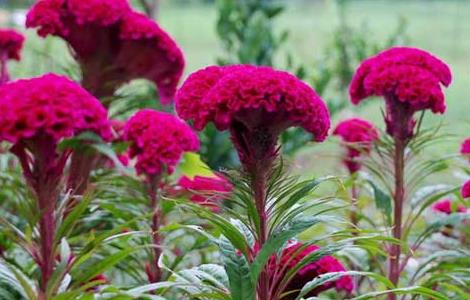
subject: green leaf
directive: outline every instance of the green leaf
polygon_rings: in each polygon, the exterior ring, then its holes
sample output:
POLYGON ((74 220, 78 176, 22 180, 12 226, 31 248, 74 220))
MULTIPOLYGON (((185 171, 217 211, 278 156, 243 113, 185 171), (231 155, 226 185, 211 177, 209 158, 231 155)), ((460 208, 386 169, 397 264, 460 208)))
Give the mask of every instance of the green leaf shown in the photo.
POLYGON ((89 205, 92 200, 91 194, 85 194, 73 207, 68 213, 65 218, 61 223, 58 228, 55 237, 55 244, 59 243, 63 238, 68 236, 72 231, 75 225, 83 214, 84 214, 89 205))
POLYGON ((365 276, 373 278, 382 283, 386 287, 391 289, 394 285, 390 280, 383 276, 376 274, 372 272, 350 271, 346 271, 344 272, 336 272, 326 273, 321 275, 307 283, 301 290, 299 294, 295 300, 299 300, 303 297, 307 295, 308 293, 316 288, 321 286, 328 282, 335 281, 339 279, 344 276, 365 276))
POLYGON ((436 300, 451 300, 444 295, 440 293, 427 288, 418 286, 413 286, 415 287, 410 287, 393 289, 384 291, 380 291, 370 292, 354 298, 349 300, 359 300, 375 298, 379 296, 388 294, 393 293, 400 295, 408 294, 415 295, 419 295, 431 297, 436 300))
POLYGON ((369 184, 372 186, 374 193, 374 197, 376 205, 376 207, 384 213, 390 225, 391 221, 392 205, 392 198, 387 194, 371 180, 368 180, 369 184))
POLYGON ((433 233, 438 231, 442 229, 444 225, 451 225, 455 226, 461 224, 462 224, 462 222, 466 220, 470 220, 470 213, 456 213, 449 215, 441 217, 441 218, 427 226, 424 231, 417 236, 415 244, 419 245, 428 237, 433 233))
POLYGON ((259 275, 262 271, 265 265, 273 254, 279 251, 285 243, 289 240, 323 220, 321 217, 303 217, 299 216, 299 217, 291 221, 286 228, 283 228, 276 232, 271 235, 257 255, 251 266, 252 281, 257 282, 259 275))
POLYGON ((29 280, 27 276, 13 266, 9 265, 4 261, 0 266, 0 280, 10 284, 12 287, 26 298, 30 300, 36 300, 37 298, 34 286, 34 283, 29 280))
POLYGON ((182 160, 178 167, 179 172, 183 175, 192 178, 198 176, 213 177, 214 175, 209 166, 206 165, 201 159, 199 154, 191 152, 186 152, 183 156, 182 160))
POLYGON ((171 287, 177 285, 177 284, 178 283, 165 281, 166 282, 161 282, 144 285, 134 288, 125 292, 129 295, 135 298, 136 299, 142 296, 146 293, 157 290, 162 288, 166 288, 171 287))
POLYGON ((221 237, 219 244, 220 249, 225 268, 229 279, 231 296, 233 300, 255 300, 255 295, 256 283, 252 281, 251 273, 249 264, 245 256, 240 253, 239 254, 227 238, 221 237))
POLYGON ((86 143, 102 143, 103 141, 99 135, 90 131, 87 131, 80 134, 79 135, 69 139, 67 139, 61 142, 58 147, 61 151, 68 148, 77 149, 82 146, 86 143))
POLYGON ((92 147, 100 153, 104 155, 112 161, 114 165, 121 173, 126 175, 128 176, 132 176, 134 175, 132 171, 128 168, 122 164, 113 148, 108 144, 100 143, 102 144, 93 144, 92 147))
POLYGON ((83 268, 75 269, 71 276, 75 279, 75 285, 77 284, 84 283, 89 281, 93 278, 103 273, 120 262, 127 257, 133 253, 142 249, 146 248, 148 246, 137 246, 139 247, 126 248, 111 255, 106 257, 102 260, 94 264, 92 268, 88 268, 84 270, 83 268))

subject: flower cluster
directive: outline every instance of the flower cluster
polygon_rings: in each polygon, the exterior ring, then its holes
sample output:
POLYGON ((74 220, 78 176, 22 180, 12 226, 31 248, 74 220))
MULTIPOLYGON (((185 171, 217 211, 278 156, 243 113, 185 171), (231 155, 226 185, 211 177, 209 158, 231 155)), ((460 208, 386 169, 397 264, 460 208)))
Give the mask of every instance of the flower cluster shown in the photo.
MULTIPOLYGON (((323 274, 333 272, 345 272, 346 270, 339 260, 331 256, 325 256, 314 262, 308 264, 301 268, 297 274, 291 279, 285 291, 284 292, 299 290, 303 288, 305 284, 323 274)), ((280 259, 272 258, 269 265, 269 270, 271 274, 275 274, 281 270, 286 273, 297 265, 305 258, 314 252, 320 249, 317 245, 310 245, 305 247, 302 243, 297 242, 292 244, 283 250, 280 259)), ((316 296, 320 293, 329 289, 334 288, 338 291, 344 291, 350 294, 354 289, 355 285, 353 280, 349 275, 345 275, 334 281, 328 282, 312 290, 307 296, 312 297, 316 296)), ((289 294, 284 299, 292 300, 297 298, 298 292, 289 294)))
POLYGON ((351 173, 357 172, 360 168, 360 162, 356 159, 363 153, 367 154, 370 152, 373 142, 378 139, 379 133, 373 124, 365 120, 358 118, 352 118, 340 122, 336 127, 333 134, 339 136, 345 144, 347 150, 347 154, 343 161, 346 166, 351 173))
POLYGON ((451 199, 442 199, 434 204, 431 209, 436 212, 447 214, 449 215, 450 214, 458 212, 459 213, 463 213, 467 211, 467 209, 462 205, 456 205, 453 203, 451 199))
POLYGON ((237 121, 242 123, 249 128, 253 128, 265 121, 262 117, 269 116, 275 117, 267 126, 280 126, 280 130, 292 126, 300 126, 314 135, 316 141, 324 141, 329 127, 329 114, 321 98, 307 85, 289 73, 275 70, 269 67, 258 67, 247 65, 237 65, 222 67, 212 66, 192 74, 177 94, 177 111, 182 118, 194 121, 195 128, 200 130, 206 126, 208 122, 213 122, 219 130, 227 130, 237 121), (261 117, 257 121, 256 116, 261 117))
POLYGON ((37 27, 40 36, 55 35, 60 37, 68 42, 74 51, 77 59, 81 66, 83 75, 83 85, 97 97, 104 97, 111 96, 117 88, 127 81, 138 78, 144 78, 155 82, 160 91, 160 95, 163 103, 168 103, 175 94, 177 85, 184 69, 184 60, 182 52, 169 35, 165 32, 153 21, 142 14, 133 11, 126 0, 39 0, 28 13, 26 23, 27 27, 37 27))
POLYGON ((124 130, 124 139, 128 141, 132 142, 129 152, 131 158, 137 157, 137 161, 136 168, 139 174, 144 174, 148 176, 157 176, 165 172, 171 173, 185 151, 197 151, 199 147, 199 141, 196 135, 187 124, 170 114, 149 109, 144 109, 132 116, 126 124, 124 130))
POLYGON ((465 139, 463 143, 461 144, 460 153, 463 155, 470 155, 470 138, 466 138, 468 139, 465 139))
POLYGON ((233 190, 233 186, 227 179, 220 175, 216 174, 214 177, 196 176, 192 179, 186 176, 181 177, 177 184, 187 192, 192 194, 190 200, 196 203, 206 206, 210 208, 215 212, 219 212, 219 205, 221 201, 227 198, 229 193, 233 190))
POLYGON ((387 103, 386 115, 387 131, 391 135, 406 139, 412 135, 415 122, 412 118, 415 111, 429 109, 436 113, 444 113, 446 106, 441 85, 447 86, 451 83, 452 77, 449 67, 439 59, 429 53, 419 49, 404 47, 394 47, 378 54, 364 61, 357 70, 352 80, 349 91, 352 102, 357 104, 369 96, 384 96, 387 103))
POLYGON ((0 127, 0 141, 4 140, 13 143, 30 139, 42 135, 48 135, 55 143, 64 138, 71 137, 85 131, 91 131, 99 135, 106 140, 111 139, 111 132, 106 110, 99 101, 75 83, 64 77, 52 74, 48 74, 42 77, 8 83, 0 88, 0 127))
POLYGON ((196 72, 189 77, 178 92, 176 98, 176 108, 179 116, 186 120, 192 120, 197 131, 203 129, 209 122, 213 122, 220 131, 230 129, 233 140, 242 161, 246 165, 250 159, 255 160, 265 159, 274 154, 278 136, 284 130, 292 126, 300 126, 313 135, 316 141, 323 141, 327 135, 330 124, 329 113, 324 103, 314 90, 291 74, 268 67, 259 67, 248 65, 236 65, 223 67, 215 66, 209 67, 196 72))
POLYGON ((470 198, 470 180, 468 180, 462 185, 461 192, 462 197, 466 199, 466 198, 470 198))
POLYGON ((0 56, 4 59, 9 59, 20 60, 20 53, 24 43, 24 36, 16 31, 9 29, 0 29, 0 56))

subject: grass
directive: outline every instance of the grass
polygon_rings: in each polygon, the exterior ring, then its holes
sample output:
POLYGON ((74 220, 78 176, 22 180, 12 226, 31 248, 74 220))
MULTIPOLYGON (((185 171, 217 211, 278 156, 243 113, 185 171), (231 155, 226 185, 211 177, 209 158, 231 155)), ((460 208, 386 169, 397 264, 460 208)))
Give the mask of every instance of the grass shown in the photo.
MULTIPOLYGON (((450 133, 457 135, 453 141, 440 147, 440 151, 455 152, 461 139, 470 133, 470 118, 467 114, 470 110, 470 102, 467 95, 470 85, 470 1, 458 0, 413 1, 409 0, 362 0, 349 3, 347 9, 347 22, 355 27, 367 25, 371 33, 369 38, 380 41, 395 28, 399 18, 405 18, 408 24, 407 33, 413 46, 426 49, 436 54, 450 64, 454 74, 454 82, 447 92, 448 112, 443 116, 427 116, 428 124, 443 122, 450 133)), ((217 13, 213 5, 194 5, 176 6, 167 1, 162 1, 162 5, 159 22, 180 44, 186 54, 187 66, 186 73, 214 63, 216 58, 222 54, 215 31, 217 13)), ((278 30, 290 30, 290 38, 287 50, 293 54, 298 62, 313 68, 315 61, 320 58, 325 45, 331 41, 332 34, 338 22, 335 1, 327 0, 311 0, 295 1, 289 0, 286 11, 276 25, 278 30)), ((13 65, 14 76, 20 77, 36 75, 49 71, 63 72, 60 66, 71 64, 72 60, 67 56, 65 45, 53 38, 41 41, 30 30, 23 63, 13 65)), ((342 115, 359 114, 381 124, 380 101, 361 109, 353 108, 342 115)))

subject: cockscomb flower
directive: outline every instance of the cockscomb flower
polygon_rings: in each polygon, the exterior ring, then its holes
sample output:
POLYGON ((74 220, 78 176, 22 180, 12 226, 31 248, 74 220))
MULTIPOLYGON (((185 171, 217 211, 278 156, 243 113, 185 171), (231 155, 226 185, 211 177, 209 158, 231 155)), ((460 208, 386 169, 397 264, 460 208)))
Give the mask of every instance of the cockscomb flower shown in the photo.
POLYGON ((338 124, 332 134, 339 136, 343 141, 347 151, 346 155, 343 161, 345 165, 351 173, 355 173, 360 169, 361 165, 357 158, 362 154, 368 154, 372 147, 373 142, 378 139, 379 133, 373 124, 365 120, 358 118, 353 118, 342 121, 338 124))
POLYGON ((230 193, 233 189, 233 185, 225 178, 221 175, 217 174, 212 177, 200 176, 196 176, 192 179, 186 176, 181 177, 178 181, 178 185, 185 191, 191 194, 190 200, 194 202, 210 208, 216 212, 220 211, 220 202, 228 197, 230 193))
POLYGON ((17 60, 21 59, 20 53, 24 43, 25 39, 23 35, 18 32, 14 30, 8 29, 0 29, 0 54, 2 58, 17 60))
POLYGON ((40 36, 54 35, 62 38, 69 43, 82 70, 82 85, 97 97, 108 97, 113 95, 116 89, 128 81, 139 78, 147 79, 154 82, 159 89, 162 102, 167 103, 172 100, 184 68, 184 56, 174 40, 153 21, 144 15, 133 11, 126 0, 39 0, 28 13, 26 24, 30 28, 37 28, 40 36))
POLYGON ((0 29, 0 66, 1 70, 0 79, 0 84, 4 84, 10 80, 7 64, 8 60, 12 59, 19 61, 21 57, 20 53, 24 43, 24 36, 14 30, 8 29, 0 29))
MULTIPOLYGON (((341 262, 332 256, 325 256, 314 262, 307 264, 298 271, 289 282, 283 293, 289 293, 282 299, 291 300, 296 299, 301 289, 309 282, 321 275, 332 272, 345 272, 346 269, 341 262)), ((295 242, 282 251, 281 257, 278 259, 274 256, 270 261, 268 269, 270 274, 275 274, 279 272, 285 273, 294 268, 305 258, 321 248, 313 244, 305 247, 302 243, 295 242)), ((328 282, 312 290, 306 297, 314 297, 327 290, 334 288, 339 292, 343 291, 349 294, 353 292, 355 285, 352 277, 348 275, 344 275, 335 281, 328 282)))
POLYGON ((450 214, 458 212, 459 213, 463 213, 467 211, 467 209, 462 205, 454 205, 454 204, 451 199, 443 199, 433 204, 432 209, 433 211, 441 213, 450 214))
POLYGON ((215 66, 209 67, 196 72, 189 77, 178 92, 176 98, 176 108, 180 117, 186 120, 191 120, 197 130, 202 130, 210 121, 220 130, 230 130, 233 141, 238 151, 241 160, 246 168, 261 160, 269 162, 276 153, 277 138, 283 131, 292 126, 298 126, 303 128, 314 136, 315 141, 323 141, 327 135, 330 124, 329 113, 323 101, 312 88, 287 72, 275 70, 269 67, 259 67, 247 65, 236 65, 223 67, 215 66))
POLYGON ((417 111, 430 109, 434 113, 444 113, 446 106, 442 86, 446 87, 450 85, 452 78, 450 69, 444 62, 427 52, 416 48, 400 47, 395 47, 384 51, 364 61, 357 70, 352 80, 349 91, 352 102, 356 105, 369 96, 384 96, 386 103, 386 117, 387 132, 391 135, 404 140, 408 139, 412 136, 415 123, 412 115, 417 111))
POLYGON ((171 173, 184 152, 199 150, 199 141, 196 135, 189 126, 179 119, 171 114, 148 109, 145 109, 138 112, 128 120, 124 129, 124 139, 131 142, 129 153, 131 158, 137 157, 137 161, 136 168, 139 174, 144 174, 151 177, 160 175, 164 172, 171 173))
POLYGON ((464 141, 461 145, 460 152, 461 154, 466 156, 470 155, 470 138, 468 138, 464 140, 464 141))
POLYGON ((0 139, 12 143, 27 142, 36 138, 46 137, 56 143, 65 138, 71 137, 85 131, 92 131, 108 141, 111 137, 111 132, 106 109, 90 94, 75 83, 65 77, 49 74, 38 78, 24 80, 8 83, 0 89, 0 126, 0 139))
POLYGON ((462 185, 461 192, 461 196, 466 199, 469 198, 470 198, 470 180, 468 180, 462 185))
POLYGON ((63 188, 64 176, 64 169, 72 150, 68 148, 59 151, 58 143, 67 138, 75 136, 86 131, 91 131, 107 140, 111 138, 111 131, 106 110, 99 101, 77 84, 66 78, 58 75, 49 74, 38 78, 17 81, 8 83, 0 87, 0 141, 6 141, 14 144, 10 151, 18 157, 21 164, 26 181, 34 196, 39 214, 38 231, 40 249, 37 254, 33 256, 41 272, 40 294, 45 294, 48 283, 53 274, 56 263, 55 259, 56 249, 54 245, 56 217, 56 205, 63 188))

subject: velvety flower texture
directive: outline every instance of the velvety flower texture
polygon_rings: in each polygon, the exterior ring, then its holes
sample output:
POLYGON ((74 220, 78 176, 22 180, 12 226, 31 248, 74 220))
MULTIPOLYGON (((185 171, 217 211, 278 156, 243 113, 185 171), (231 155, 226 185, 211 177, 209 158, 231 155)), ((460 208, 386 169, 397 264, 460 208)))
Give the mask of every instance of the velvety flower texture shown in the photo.
POLYGON ((463 143, 461 144, 460 153, 463 155, 470 155, 470 138, 466 138, 468 139, 465 139, 463 143))
POLYGON ((454 205, 451 199, 442 199, 434 204, 431 209, 436 212, 448 214, 457 213, 455 212, 462 213, 467 211, 467 209, 462 205, 454 205))
POLYGON ((178 92, 176 98, 176 108, 180 118, 193 121, 196 130, 202 130, 209 122, 213 122, 219 130, 230 130, 235 145, 244 164, 249 164, 251 160, 264 159, 274 154, 278 136, 283 131, 292 126, 299 126, 312 133, 316 141, 323 141, 327 135, 330 124, 329 113, 324 103, 314 90, 291 74, 268 67, 259 67, 247 65, 212 66, 193 73, 186 81, 178 92))
MULTIPOLYGON (((296 291, 283 298, 287 300, 295 300, 303 286, 315 278, 323 274, 331 272, 342 272, 346 271, 345 267, 341 263, 341 262, 332 256, 326 256, 301 268, 297 274, 292 279, 284 292, 292 291, 296 291)), ((281 257, 279 260, 271 259, 269 266, 269 274, 275 274, 280 270, 286 272, 294 267, 306 257, 321 248, 313 244, 301 250, 304 244, 296 242, 292 244, 282 251, 281 257)), ((312 297, 316 296, 322 292, 332 288, 334 288, 338 291, 343 291, 349 294, 353 292, 355 285, 351 276, 345 275, 338 279, 338 280, 326 283, 310 292, 307 296, 312 297)))
POLYGON ((23 46, 24 40, 24 36, 16 31, 9 29, 0 29, 0 85, 4 84, 10 80, 10 77, 7 64, 9 59, 17 60, 19 61, 21 57, 20 52, 23 46))
POLYGON ((19 159, 27 183, 36 201, 36 209, 40 216, 38 221, 39 251, 33 256, 41 272, 40 294, 45 295, 49 280, 53 275, 55 264, 55 249, 54 244, 56 220, 56 204, 63 189, 64 177, 64 169, 69 157, 73 150, 68 148, 59 151, 58 143, 65 138, 71 137, 86 131, 91 131, 99 135, 106 140, 111 140, 111 130, 106 110, 99 101, 77 84, 66 78, 58 75, 49 74, 42 77, 11 82, 0 87, 0 141, 7 141, 14 144, 11 150, 19 159))
POLYGON ((18 32, 14 30, 8 29, 0 29, 0 56, 4 59, 9 59, 20 60, 21 56, 20 53, 24 43, 24 36, 18 32))
POLYGON ((6 84, 0 88, 0 127, 0 140, 8 141, 14 144, 41 136, 48 136, 55 144, 64 138, 71 137, 85 131, 93 131, 107 141, 111 138, 111 132, 106 110, 99 101, 75 83, 65 77, 49 74, 38 78, 17 81, 6 84))
POLYGON ((179 119, 171 114, 148 109, 145 109, 138 112, 128 120, 124 129, 124 139, 132 142, 129 152, 131 158, 137 157, 137 161, 136 168, 139 174, 144 174, 148 176, 157 176, 165 172, 171 173, 184 152, 199 150, 199 141, 196 135, 189 126, 179 119))
POLYGON ((55 35, 60 37, 68 42, 74 51, 76 58, 81 65, 83 76, 83 86, 98 97, 107 97, 112 96, 115 90, 125 82, 138 78, 143 78, 153 81, 159 89, 162 102, 167 103, 171 101, 184 68, 184 60, 182 52, 169 35, 165 32, 153 21, 142 14, 133 11, 126 0, 39 0, 28 13, 26 23, 27 27, 37 27, 40 36, 55 35))
POLYGON ((177 184, 187 192, 192 194, 190 200, 194 202, 208 207, 216 212, 220 211, 220 202, 228 197, 230 193, 233 189, 233 185, 225 178, 221 175, 216 174, 214 177, 196 176, 192 179, 186 176, 181 177, 177 184))
POLYGON ((357 104, 369 96, 383 96, 386 101, 386 113, 387 133, 405 139, 410 138, 413 133, 415 122, 412 117, 415 111, 429 109, 436 113, 443 113, 446 108, 444 96, 441 85, 448 87, 452 79, 451 70, 444 62, 427 52, 416 48, 400 47, 395 47, 384 51, 364 61, 357 70, 352 80, 349 91, 352 102, 357 104))
POLYGON ((345 144, 347 152, 346 156, 343 161, 345 165, 352 174, 361 168, 360 162, 356 159, 362 154, 367 154, 370 152, 373 142, 378 139, 379 133, 373 124, 365 120, 358 118, 352 118, 340 122, 336 127, 333 134, 339 136, 345 144))
POLYGON ((466 198, 470 198, 470 180, 467 180, 463 185, 461 189, 461 193, 462 197, 466 199, 466 198))

